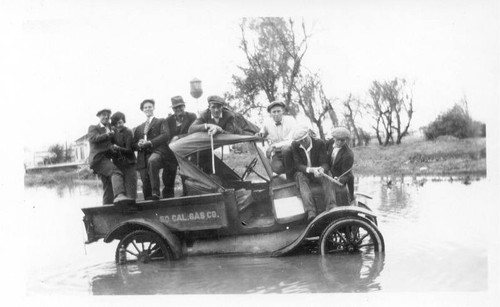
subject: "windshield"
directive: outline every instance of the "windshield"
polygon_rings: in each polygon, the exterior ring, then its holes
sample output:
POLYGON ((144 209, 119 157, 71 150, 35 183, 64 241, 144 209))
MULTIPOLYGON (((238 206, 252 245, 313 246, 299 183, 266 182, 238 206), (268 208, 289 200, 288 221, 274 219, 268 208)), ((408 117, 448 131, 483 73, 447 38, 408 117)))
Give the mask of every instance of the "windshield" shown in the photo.
POLYGON ((269 180, 269 176, 266 170, 266 168, 261 159, 264 155, 256 145, 254 142, 243 142, 224 146, 215 150, 215 156, 227 166, 228 170, 225 170, 225 166, 216 163, 216 173, 225 173, 225 175, 232 175, 227 173, 233 172, 240 178, 246 181, 262 181, 269 180), (251 171, 246 171, 250 165, 251 167, 251 171), (218 165, 220 169, 217 169, 218 165))

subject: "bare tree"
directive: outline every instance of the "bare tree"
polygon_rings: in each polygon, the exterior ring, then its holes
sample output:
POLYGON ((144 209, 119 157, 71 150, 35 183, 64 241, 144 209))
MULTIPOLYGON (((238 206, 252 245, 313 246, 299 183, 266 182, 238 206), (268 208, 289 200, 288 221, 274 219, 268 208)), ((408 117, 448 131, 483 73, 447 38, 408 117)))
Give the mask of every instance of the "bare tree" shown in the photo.
POLYGON ((413 114, 413 94, 411 88, 405 79, 395 78, 394 80, 385 83, 383 92, 386 100, 389 102, 394 119, 392 127, 396 132, 396 144, 400 144, 403 137, 409 134, 408 132, 413 114))
POLYGON ((322 139, 325 139, 325 136, 323 124, 327 118, 326 115, 328 114, 334 126, 338 126, 338 121, 337 116, 330 99, 326 98, 321 81, 318 75, 308 75, 299 77, 300 82, 296 82, 295 90, 298 96, 297 103, 301 108, 306 116, 310 119, 311 123, 316 126, 322 139))
POLYGON ((394 132, 396 135, 396 144, 400 144, 404 136, 408 135, 408 132, 413 114, 413 96, 410 87, 405 79, 400 78, 396 78, 388 82, 386 81, 382 83, 374 81, 369 91, 372 101, 368 105, 375 122, 373 126, 379 144, 385 146, 394 143, 394 132))
POLYGON ((233 84, 236 89, 235 93, 227 95, 230 101, 241 101, 240 105, 243 110, 265 108, 269 102, 279 99, 283 99, 290 114, 295 116, 300 108, 294 101, 293 96, 297 79, 300 75, 303 60, 308 48, 308 40, 310 36, 307 32, 303 20, 300 26, 300 30, 296 29, 295 23, 292 19, 276 18, 266 18, 244 19, 240 25, 242 37, 240 47, 245 54, 248 66, 239 66, 243 76, 233 75, 233 84), (261 92, 266 97, 267 102, 256 101, 261 92))
POLYGON ((353 146, 357 145, 359 146, 363 144, 363 140, 360 136, 360 133, 357 127, 356 122, 356 118, 360 113, 360 102, 358 98, 353 97, 352 93, 350 93, 347 99, 343 103, 345 110, 344 117, 346 121, 349 130, 354 133, 353 146))

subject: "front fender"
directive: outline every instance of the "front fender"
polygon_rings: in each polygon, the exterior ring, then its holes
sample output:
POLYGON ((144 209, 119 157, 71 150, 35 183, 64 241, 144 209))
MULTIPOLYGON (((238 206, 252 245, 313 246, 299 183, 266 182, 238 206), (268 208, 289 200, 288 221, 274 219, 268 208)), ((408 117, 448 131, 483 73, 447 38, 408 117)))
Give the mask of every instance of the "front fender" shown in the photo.
POLYGON ((104 239, 104 242, 108 243, 116 239, 120 240, 129 233, 136 230, 142 229, 151 231, 157 234, 165 240, 168 244, 172 252, 175 259, 181 258, 182 254, 182 246, 180 241, 177 236, 170 231, 166 226, 159 222, 154 220, 143 218, 135 218, 123 222, 114 227, 106 236, 104 239))
POLYGON ((299 247, 306 238, 310 238, 319 237, 327 226, 332 222, 340 218, 351 216, 355 216, 363 218, 373 223, 372 220, 376 220, 376 216, 371 210, 356 206, 341 206, 321 213, 313 220, 309 224, 299 236, 290 244, 280 249, 273 252, 271 256, 284 256, 294 251, 298 247, 299 247))

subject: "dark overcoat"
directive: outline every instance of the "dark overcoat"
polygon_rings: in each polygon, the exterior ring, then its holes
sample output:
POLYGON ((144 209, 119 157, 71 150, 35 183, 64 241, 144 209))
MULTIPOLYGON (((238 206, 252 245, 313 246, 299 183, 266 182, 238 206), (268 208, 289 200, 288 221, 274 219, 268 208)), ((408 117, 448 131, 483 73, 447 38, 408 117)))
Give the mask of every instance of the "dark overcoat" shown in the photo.
POLYGON ((111 145, 112 137, 106 133, 106 128, 99 125, 89 125, 88 132, 87 136, 89 141, 90 148, 89 157, 89 166, 92 168, 96 164, 102 159, 111 157, 111 145))
POLYGON ((342 184, 346 183, 352 198, 354 191, 354 177, 352 171, 352 169, 354 162, 354 155, 351 149, 345 144, 338 152, 336 156, 334 161, 332 161, 331 157, 333 150, 334 139, 330 139, 327 144, 327 151, 329 166, 330 171, 333 177, 338 177, 347 172, 347 173, 338 179, 342 184), (349 169, 351 169, 348 173, 349 169))
POLYGON ((239 129, 235 126, 233 113, 228 110, 224 109, 222 111, 222 117, 218 124, 212 119, 210 110, 208 109, 201 113, 199 117, 193 122, 188 131, 190 133, 207 131, 204 126, 206 124, 212 124, 220 126, 224 130, 223 133, 238 134, 240 133, 239 129))
MULTIPOLYGON (((311 136, 312 146, 310 153, 311 167, 322 167, 326 171, 328 168, 328 163, 327 159, 325 143, 320 139, 312 138, 311 136)), ((299 142, 293 141, 291 145, 293 158, 294 162, 295 172, 301 172, 306 173, 307 163, 307 157, 305 152, 300 146, 299 142)))

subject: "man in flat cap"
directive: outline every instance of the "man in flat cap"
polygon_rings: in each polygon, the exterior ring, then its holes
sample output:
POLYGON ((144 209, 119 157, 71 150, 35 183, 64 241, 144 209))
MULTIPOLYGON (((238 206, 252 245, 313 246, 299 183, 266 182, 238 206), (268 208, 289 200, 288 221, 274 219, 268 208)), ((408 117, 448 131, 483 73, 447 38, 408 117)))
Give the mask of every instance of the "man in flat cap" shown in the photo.
POLYGON ((261 129, 258 133, 258 135, 268 140, 270 144, 266 152, 267 157, 271 159, 271 164, 273 172, 280 174, 285 173, 288 180, 292 181, 294 173, 293 158, 291 148, 292 138, 294 130, 297 126, 297 123, 293 117, 289 116, 284 116, 285 107, 285 103, 281 101, 274 101, 266 108, 271 117, 265 120, 261 129))
POLYGON ((322 175, 328 170, 328 161, 325 144, 321 139, 312 138, 309 134, 309 129, 305 127, 299 127, 294 132, 292 146, 291 144, 295 170, 295 178, 298 185, 304 206, 308 216, 308 221, 314 219, 319 212, 315 206, 310 187, 311 183, 320 183, 322 186, 324 201, 327 208, 335 206, 335 199, 334 197, 332 183, 322 175))
MULTIPOLYGON (((225 103, 224 99, 216 95, 212 95, 207 98, 209 105, 208 109, 202 112, 196 120, 192 124, 188 131, 189 133, 202 132, 206 132, 210 135, 223 134, 227 133, 232 134, 240 134, 240 130, 235 125, 235 118, 233 113, 225 108, 224 107, 225 103)), ((201 151, 196 158, 200 167, 204 172, 209 174, 213 173, 212 166, 210 162, 211 158, 210 151, 201 151)))
POLYGON ((155 101, 151 99, 146 99, 140 104, 140 108, 146 116, 146 121, 142 124, 135 128, 134 135, 134 143, 133 148, 138 152, 137 157, 137 166, 142 182, 144 199, 149 200, 156 200, 160 199, 160 182, 159 173, 160 169, 164 167, 166 159, 166 155, 169 150, 168 146, 169 134, 168 127, 164 119, 154 117, 155 101))
POLYGON ((100 178, 103 184, 104 195, 103 196, 103 204, 108 204, 135 203, 134 199, 125 196, 124 175, 113 163, 111 159, 113 151, 112 146, 112 140, 114 133, 110 126, 109 121, 111 111, 108 109, 104 109, 97 112, 96 116, 99 117, 99 123, 96 125, 89 125, 87 137, 88 136, 90 147, 89 161, 90 167, 100 178))
POLYGON ((352 169, 354 162, 354 154, 348 145, 350 138, 350 131, 344 127, 337 127, 332 129, 332 139, 327 142, 327 155, 329 163, 329 168, 332 175, 340 184, 333 184, 335 194, 336 204, 339 206, 348 205, 354 198, 354 177, 352 173, 352 169))
POLYGON ((200 132, 205 131, 213 135, 221 133, 239 134, 241 132, 237 128, 234 123, 234 115, 228 110, 224 108, 225 102, 223 98, 215 95, 208 97, 209 108, 201 113, 197 119, 193 123, 189 129, 189 133, 200 132))
MULTIPOLYGON (((171 98, 172 108, 174 113, 166 118, 166 122, 170 135, 169 143, 170 143, 176 140, 182 135, 187 134, 190 126, 196 119, 196 114, 185 111, 185 102, 181 96, 175 96, 171 98)), ((166 165, 163 171, 162 178, 165 186, 162 193, 163 198, 167 198, 174 197, 174 187, 178 164, 177 160, 169 147, 166 156, 166 165)), ((187 192, 184 186, 184 178, 182 178, 183 194, 187 192)))

